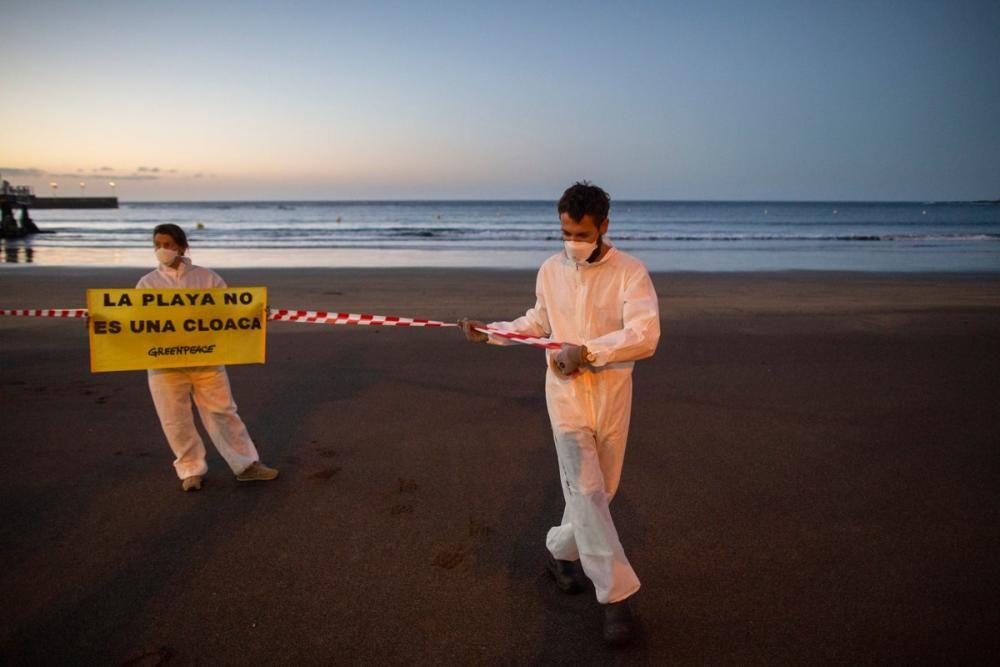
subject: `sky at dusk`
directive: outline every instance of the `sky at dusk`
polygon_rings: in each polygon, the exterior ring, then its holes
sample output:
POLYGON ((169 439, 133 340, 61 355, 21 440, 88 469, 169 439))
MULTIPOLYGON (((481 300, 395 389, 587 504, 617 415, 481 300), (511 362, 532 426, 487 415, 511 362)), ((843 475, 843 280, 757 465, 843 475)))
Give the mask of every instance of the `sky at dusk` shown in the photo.
POLYGON ((64 2, 0 0, 5 88, 0 165, 2 177, 47 195, 52 181, 63 194, 110 195, 109 180, 123 201, 298 199, 555 199, 572 180, 591 179, 620 199, 962 200, 1000 198, 1000 1, 846 1, 490 3, 460 2, 64 2))

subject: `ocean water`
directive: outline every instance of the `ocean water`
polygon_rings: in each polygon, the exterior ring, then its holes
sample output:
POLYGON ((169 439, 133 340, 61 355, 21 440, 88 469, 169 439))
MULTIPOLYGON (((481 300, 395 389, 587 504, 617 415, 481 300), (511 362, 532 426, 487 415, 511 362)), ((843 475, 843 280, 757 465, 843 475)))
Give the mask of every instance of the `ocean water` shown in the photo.
MULTIPOLYGON (((4 263, 45 265, 152 266, 151 234, 156 223, 178 223, 188 232, 194 261, 211 267, 323 267, 422 266, 445 267, 532 268, 562 247, 555 201, 358 201, 354 202, 253 202, 125 203, 117 210, 32 210, 34 222, 47 233, 29 238, 3 241, 1 257, 4 263)), ((1000 272, 1000 204, 912 202, 892 203, 834 202, 698 202, 616 201, 612 206, 609 237, 615 245, 641 258, 652 271, 737 271, 798 270, 970 272, 1000 272)))

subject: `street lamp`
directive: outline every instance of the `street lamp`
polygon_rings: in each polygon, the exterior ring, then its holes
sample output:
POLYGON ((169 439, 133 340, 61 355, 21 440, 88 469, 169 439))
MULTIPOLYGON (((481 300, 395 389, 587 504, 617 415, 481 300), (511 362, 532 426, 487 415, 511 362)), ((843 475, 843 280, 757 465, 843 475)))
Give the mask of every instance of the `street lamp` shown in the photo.
POLYGON ((82 180, 79 184, 81 192, 82 196, 85 192, 86 183, 82 180))
POLYGON ((115 181, 109 181, 109 185, 111 189, 112 195, 113 197, 115 193, 116 183, 115 181))
POLYGON ((53 196, 57 196, 58 183, 53 181, 49 185, 52 190, 53 196))

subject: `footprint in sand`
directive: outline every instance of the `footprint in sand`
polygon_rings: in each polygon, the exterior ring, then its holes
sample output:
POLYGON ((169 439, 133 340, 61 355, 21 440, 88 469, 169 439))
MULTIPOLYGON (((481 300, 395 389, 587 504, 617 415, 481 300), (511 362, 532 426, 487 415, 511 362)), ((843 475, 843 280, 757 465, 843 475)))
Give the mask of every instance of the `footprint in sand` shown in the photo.
POLYGON ((335 475, 341 470, 341 466, 333 466, 321 470, 316 472, 311 475, 312 479, 313 478, 325 480, 331 479, 335 475))
POLYGON ((487 524, 483 520, 470 515, 469 520, 469 537, 485 537, 490 535, 493 531, 492 527, 487 524))
POLYGON ((410 479, 398 478, 398 493, 415 493, 420 487, 414 480, 410 479))
POLYGON ((432 565, 446 569, 453 569, 463 562, 470 555, 474 557, 482 542, 493 532, 493 528, 481 518, 470 514, 468 526, 469 537, 459 544, 445 546, 437 552, 432 561, 432 565))
POLYGON ((129 659, 122 663, 123 667, 155 667, 168 664, 174 655, 173 649, 164 646, 155 649, 147 650, 129 659))
POLYGON ((452 545, 443 548, 433 557, 432 565, 446 569, 453 569, 464 561, 465 553, 465 548, 461 545, 452 545))
MULTIPOLYGON (((414 494, 420 487, 414 480, 410 479, 398 478, 397 486, 393 493, 398 494, 414 494)), ((410 503, 396 503, 390 509, 390 515, 396 515, 412 513, 415 507, 410 503)))

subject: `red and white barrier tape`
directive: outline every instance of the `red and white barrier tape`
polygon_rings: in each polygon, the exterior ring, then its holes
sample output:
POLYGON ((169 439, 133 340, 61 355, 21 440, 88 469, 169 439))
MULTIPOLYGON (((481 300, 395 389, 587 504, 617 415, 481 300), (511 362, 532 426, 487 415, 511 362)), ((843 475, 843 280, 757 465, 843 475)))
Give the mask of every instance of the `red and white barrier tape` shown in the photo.
MULTIPOLYGON (((283 310, 272 310, 269 319, 276 321, 285 321, 340 325, 421 327, 455 327, 459 324, 423 319, 365 314, 341 313, 334 313, 319 311, 283 310)), ((484 326, 476 330, 520 343, 548 349, 561 349, 561 344, 550 340, 484 326)))
POLYGON ((534 337, 509 331, 488 327, 476 327, 476 331, 500 337, 520 343, 542 348, 556 350, 561 349, 561 343, 553 341, 550 339, 534 337))
POLYGON ((454 327, 458 324, 423 319, 378 315, 346 313, 337 313, 321 311, 289 310, 272 310, 269 316, 269 320, 341 325, 382 326, 417 327, 454 327))
POLYGON ((0 310, 0 316, 16 316, 41 317, 84 318, 87 314, 87 309, 20 309, 16 310, 0 310))
MULTIPOLYGON (((459 324, 425 319, 366 314, 336 313, 321 311, 291 310, 271 310, 269 320, 307 323, 341 325, 417 327, 455 327, 459 324)), ((516 342, 546 349, 560 349, 561 344, 552 340, 489 327, 476 327, 477 331, 516 342)), ((87 316, 87 309, 19 309, 15 310, 0 310, 0 316, 83 318, 87 316)))

